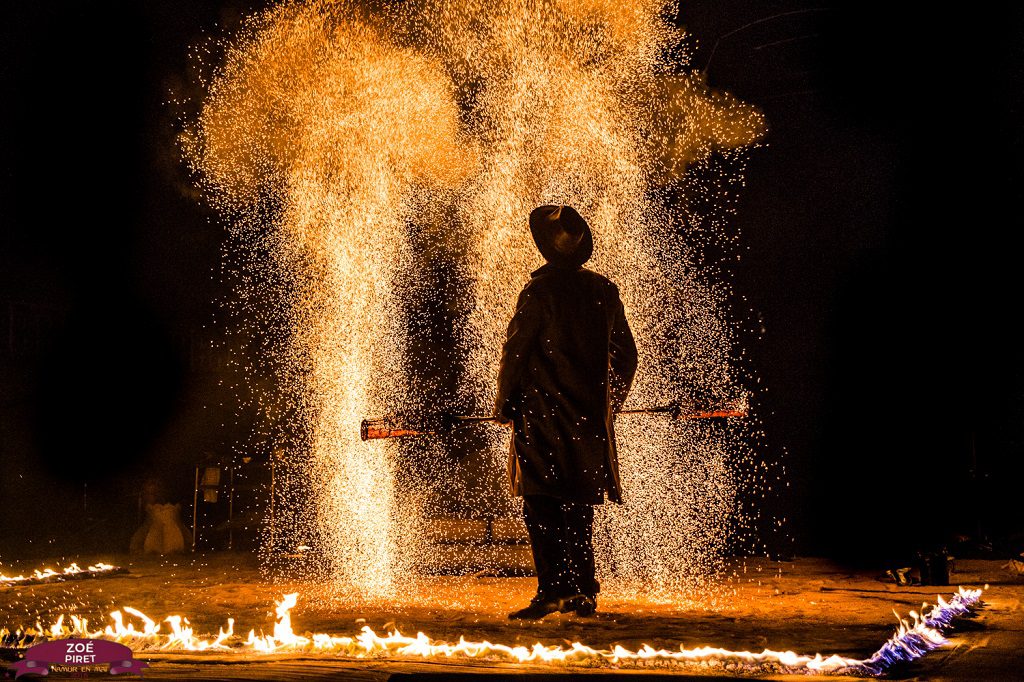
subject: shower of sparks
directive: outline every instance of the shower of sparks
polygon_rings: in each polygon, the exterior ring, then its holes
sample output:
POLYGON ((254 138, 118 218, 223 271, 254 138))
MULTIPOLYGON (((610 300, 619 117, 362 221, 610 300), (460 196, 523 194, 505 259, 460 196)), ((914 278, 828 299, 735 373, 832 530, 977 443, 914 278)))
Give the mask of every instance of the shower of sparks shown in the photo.
POLYGON ((26 585, 33 584, 114 574, 123 571, 118 567, 100 562, 83 569, 75 562, 62 569, 45 568, 41 570, 35 569, 29 574, 21 574, 14 576, 9 576, 0 572, 0 586, 26 585))
POLYGON ((359 441, 360 418, 401 404, 405 391, 405 312, 398 292, 414 258, 406 231, 415 189, 450 185, 465 175, 471 156, 464 150, 452 85, 438 64, 408 49, 391 44, 369 26, 338 17, 326 7, 302 8, 288 5, 258 18, 229 53, 225 67, 212 85, 200 119, 201 146, 193 149, 212 191, 245 229, 267 230, 277 264, 293 277, 288 297, 291 371, 300 383, 297 418, 307 437, 295 458, 301 471, 278 492, 300 535, 295 541, 313 541, 325 570, 339 585, 372 596, 387 595, 409 556, 403 554, 403 537, 413 541, 413 516, 395 500, 393 445, 370 447, 359 441), (266 219, 254 207, 266 202, 272 218, 266 219))
MULTIPOLYGON (((375 10, 350 2, 287 3, 251 18, 231 40, 184 138, 185 153, 212 200, 230 221, 239 247, 250 251, 239 298, 274 300, 287 319, 277 344, 269 344, 281 380, 290 386, 291 470, 283 477, 274 532, 317 548, 314 570, 351 594, 387 597, 403 586, 423 542, 424 498, 431 490, 511 515, 516 505, 506 490, 469 491, 476 483, 458 479, 437 443, 427 446, 435 481, 399 488, 401 469, 413 445, 359 441, 360 419, 408 408, 422 369, 412 359, 410 336, 422 321, 416 306, 426 294, 416 278, 430 259, 463 291, 453 324, 462 358, 462 406, 486 411, 491 403, 503 332, 519 290, 542 260, 529 238, 526 217, 540 203, 565 203, 576 207, 593 227, 596 246, 591 267, 617 282, 640 349, 640 368, 629 403, 648 406, 696 397, 721 402, 737 393, 734 344, 724 306, 725 292, 701 278, 682 233, 702 220, 692 207, 722 204, 722 186, 739 186, 737 171, 696 179, 687 171, 697 166, 706 177, 712 156, 736 159, 764 133, 765 123, 757 109, 707 88, 699 75, 680 72, 681 32, 668 21, 668 4, 660 0, 625 4, 600 0, 454 2, 419 0, 375 10)), ((629 415, 617 423, 625 506, 603 505, 596 530, 600 577, 607 589, 671 598, 699 587, 718 568, 737 483, 731 471, 742 446, 736 433, 657 416, 629 415)), ((495 429, 486 446, 493 470, 503 470, 507 435, 495 429)), ((453 403, 452 397, 435 396, 434 406, 453 403)))
MULTIPOLYGON (((571 204, 585 216, 595 233, 595 257, 588 265, 618 284, 639 347, 640 362, 630 402, 635 405, 664 404, 698 391, 719 401, 734 392, 735 377, 728 361, 732 345, 717 293, 693 277, 661 184, 682 166, 717 148, 751 144, 764 125, 756 111, 722 95, 706 96, 695 79, 670 76, 662 57, 678 37, 664 20, 665 2, 628 4, 573 0, 544 3, 510 1, 495 3, 424 3, 432 31, 423 48, 438 54, 463 89, 474 89, 469 129, 480 145, 480 167, 457 208, 471 235, 466 263, 474 301, 462 338, 469 355, 469 384, 481 408, 492 403, 499 351, 518 291, 542 261, 526 227, 526 217, 537 204, 571 204)), ((625 506, 605 505, 598 512, 596 533, 599 570, 605 589, 677 596, 693 589, 716 568, 734 492, 728 465, 730 445, 721 432, 656 416, 634 415, 616 420, 625 506)), ((494 433, 494 468, 503 467, 505 433, 494 433)))
POLYGON ((914 660, 947 642, 942 633, 956 619, 970 613, 979 601, 983 590, 961 588, 948 601, 939 596, 935 606, 922 605, 921 613, 910 611, 909 618, 901 619, 898 629, 880 650, 865 660, 837 656, 803 655, 788 651, 735 651, 707 646, 674 650, 658 649, 645 645, 634 651, 618 645, 608 649, 597 649, 575 641, 567 647, 536 644, 529 646, 467 641, 463 636, 456 644, 433 640, 420 631, 414 638, 393 630, 382 637, 366 626, 354 637, 321 633, 298 635, 293 630, 290 611, 297 605, 298 593, 288 594, 276 606, 277 621, 270 636, 250 630, 245 638, 235 634, 233 618, 214 636, 196 635, 187 618, 175 614, 159 623, 135 608, 111 612, 111 624, 92 631, 86 618, 60 616, 50 627, 21 630, 0 629, 0 647, 23 648, 44 640, 72 637, 105 638, 127 645, 137 652, 158 651, 226 652, 244 654, 294 653, 317 654, 356 658, 464 658, 508 660, 524 663, 550 663, 568 665, 603 665, 663 664, 708 666, 739 674, 767 672, 881 675, 894 664, 914 660))

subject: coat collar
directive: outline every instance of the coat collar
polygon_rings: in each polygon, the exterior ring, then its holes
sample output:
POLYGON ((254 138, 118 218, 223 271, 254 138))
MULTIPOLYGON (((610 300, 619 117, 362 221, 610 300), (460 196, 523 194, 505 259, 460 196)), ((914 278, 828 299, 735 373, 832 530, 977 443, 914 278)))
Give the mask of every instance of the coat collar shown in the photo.
POLYGON ((531 273, 531 279, 550 272, 567 271, 577 271, 583 268, 580 266, 573 266, 569 267, 557 265, 549 262, 547 263, 531 273))

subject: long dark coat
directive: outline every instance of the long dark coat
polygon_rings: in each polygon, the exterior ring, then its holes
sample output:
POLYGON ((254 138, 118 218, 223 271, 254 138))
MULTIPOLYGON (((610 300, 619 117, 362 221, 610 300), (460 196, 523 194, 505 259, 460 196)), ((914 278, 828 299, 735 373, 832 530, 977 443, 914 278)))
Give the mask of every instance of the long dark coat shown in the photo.
POLYGON ((543 494, 571 501, 595 504, 603 502, 605 492, 611 501, 622 503, 612 414, 625 400, 637 367, 637 351, 616 286, 604 276, 582 268, 565 268, 547 264, 535 272, 518 299, 516 311, 509 325, 501 359, 495 413, 512 419, 514 436, 508 465, 514 495, 543 494))

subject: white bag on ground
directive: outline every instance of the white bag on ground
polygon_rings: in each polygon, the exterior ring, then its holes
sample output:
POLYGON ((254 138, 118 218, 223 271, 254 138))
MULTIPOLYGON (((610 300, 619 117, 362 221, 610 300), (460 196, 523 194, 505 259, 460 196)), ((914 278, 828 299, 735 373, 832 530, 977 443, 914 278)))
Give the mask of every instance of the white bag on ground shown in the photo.
POLYGON ((181 520, 180 516, 181 504, 151 504, 146 507, 147 517, 143 524, 133 536, 131 543, 131 552, 137 554, 140 550, 147 554, 157 554, 164 555, 184 552, 190 533, 181 520))

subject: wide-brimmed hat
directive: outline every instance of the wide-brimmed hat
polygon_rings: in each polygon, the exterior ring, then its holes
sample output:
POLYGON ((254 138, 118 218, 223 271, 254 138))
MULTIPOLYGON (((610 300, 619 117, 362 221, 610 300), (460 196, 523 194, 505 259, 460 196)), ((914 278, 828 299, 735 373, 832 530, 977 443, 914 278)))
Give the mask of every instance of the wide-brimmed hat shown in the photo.
POLYGON ((576 210, 569 206, 553 205, 545 205, 535 208, 529 215, 529 225, 535 242, 542 255, 552 264, 567 267, 578 267, 590 259, 593 251, 593 238, 588 224, 576 210))

